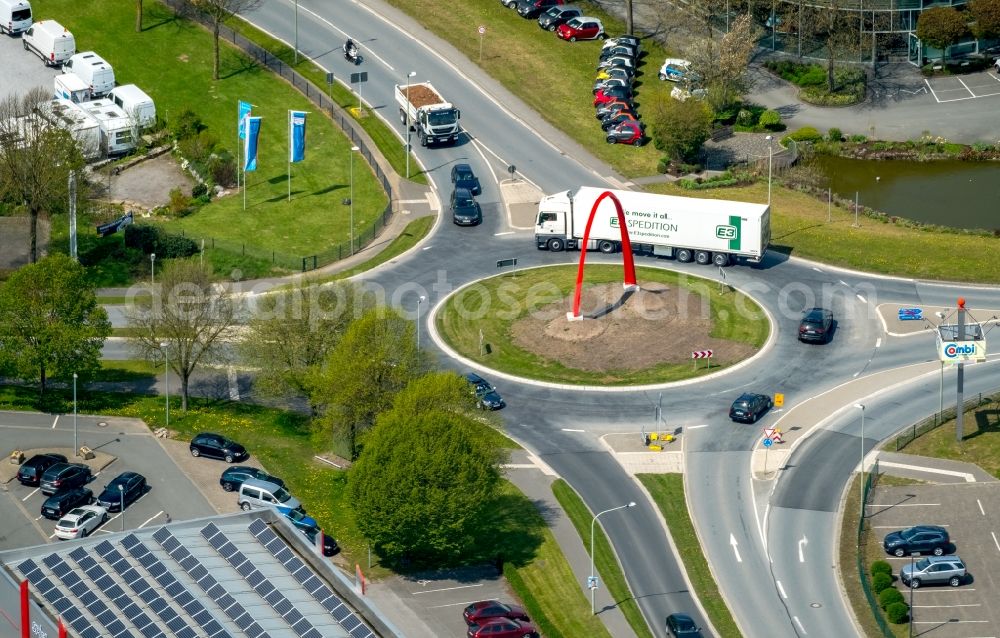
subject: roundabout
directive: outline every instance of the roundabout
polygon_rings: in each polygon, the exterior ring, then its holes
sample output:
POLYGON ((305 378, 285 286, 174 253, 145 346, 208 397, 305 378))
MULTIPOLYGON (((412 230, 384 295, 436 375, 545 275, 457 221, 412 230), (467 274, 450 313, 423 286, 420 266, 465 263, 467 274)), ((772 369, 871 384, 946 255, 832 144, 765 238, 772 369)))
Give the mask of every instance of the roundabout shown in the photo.
POLYGON ((636 290, 623 290, 620 267, 595 264, 589 267, 581 301, 582 321, 568 321, 566 312, 571 308, 576 270, 574 266, 553 266, 528 269, 470 282, 440 302, 427 322, 439 345, 458 359, 519 380, 531 380, 563 386, 632 389, 638 386, 683 382, 744 363, 762 351, 771 333, 771 321, 762 307, 742 292, 706 279, 659 268, 638 268, 636 290), (711 350, 711 359, 693 360, 693 352, 711 350))

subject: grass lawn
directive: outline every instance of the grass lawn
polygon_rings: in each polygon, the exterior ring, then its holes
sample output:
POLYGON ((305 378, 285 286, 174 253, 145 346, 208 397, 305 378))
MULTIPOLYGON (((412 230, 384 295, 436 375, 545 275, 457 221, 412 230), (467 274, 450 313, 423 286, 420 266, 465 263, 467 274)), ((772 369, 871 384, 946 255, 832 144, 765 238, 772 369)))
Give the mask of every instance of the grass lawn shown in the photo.
MULTIPOLYGON (((555 126, 568 134, 592 153, 628 176, 652 175, 662 154, 650 144, 637 148, 625 145, 609 145, 594 116, 592 89, 601 43, 596 41, 570 43, 559 39, 555 34, 540 29, 535 19, 525 19, 496 0, 477 0, 449 4, 446 12, 436 0, 389 0, 391 4, 404 11, 426 28, 451 44, 555 126), (476 24, 487 27, 480 59, 476 24)), ((646 38, 642 44, 646 54, 638 69, 634 86, 637 103, 653 103, 657 95, 668 96, 673 83, 661 82, 656 75, 667 52, 656 42, 646 38)), ((624 23, 612 18, 592 4, 583 1, 584 14, 601 18, 607 32, 612 36, 624 33, 624 23)))
MULTIPOLYGON (((187 21, 177 19, 164 5, 154 2, 144 5, 144 31, 134 32, 135 4, 121 1, 85 5, 69 0, 39 0, 33 7, 38 18, 55 17, 75 34, 79 50, 95 50, 113 65, 118 83, 136 83, 155 100, 158 115, 170 123, 187 107, 197 113, 211 134, 233 152, 237 147, 236 129, 237 101, 242 98, 255 104, 254 114, 263 117, 257 171, 248 174, 247 207, 244 212, 241 192, 212 202, 187 218, 163 222, 170 231, 184 231, 189 237, 223 239, 298 257, 314 254, 332 245, 348 240, 350 234, 349 209, 340 202, 350 195, 351 142, 301 95, 282 79, 256 66, 236 50, 222 45, 220 81, 211 81, 212 38, 209 32, 187 21), (310 111, 306 159, 292 167, 292 200, 287 202, 287 112, 290 108, 310 111)), ((354 158, 354 201, 355 237, 370 226, 387 204, 387 197, 362 158, 354 158)))
POLYGON ((723 638, 739 638, 741 635, 710 571, 688 512, 682 474, 641 474, 637 476, 652 496, 667 523, 670 533, 691 583, 712 624, 723 638))
MULTIPOLYGON (((638 638, 652 638, 653 636, 628 586, 617 558, 601 526, 594 526, 595 567, 602 581, 615 601, 638 638)), ((590 547, 588 542, 593 514, 575 491, 564 480, 560 479, 553 483, 552 488, 554 494, 579 534, 589 552, 590 547)))
MULTIPOLYGON (((831 221, 827 223, 827 203, 804 193, 775 186, 772 192, 772 250, 829 264, 871 272, 917 278, 969 282, 1000 283, 1000 240, 992 237, 911 229, 861 216, 859 228, 853 227, 854 213, 833 207, 831 221)), ((762 203, 767 201, 767 183, 763 182, 748 186, 697 191, 697 197, 762 203)), ((649 191, 674 195, 691 196, 691 192, 672 185, 657 184, 646 187, 649 191)))
POLYGON ((963 440, 960 445, 955 439, 955 422, 953 418, 945 422, 940 426, 920 436, 903 448, 902 452, 909 454, 962 461, 977 464, 992 475, 1000 479, 1000 403, 996 399, 991 403, 985 404, 965 412, 963 420, 963 440))
MULTIPOLYGON (((510 342, 511 324, 561 297, 571 295, 575 284, 576 267, 550 267, 517 272, 516 276, 502 275, 478 283, 451 297, 436 318, 437 327, 445 341, 462 355, 496 369, 513 374, 548 381, 587 384, 637 384, 672 381, 706 374, 711 370, 702 366, 694 371, 689 363, 667 363, 636 371, 588 371, 569 368, 517 347, 510 342), (487 348, 485 355, 480 352, 480 330, 487 348)), ((637 268, 637 277, 640 282, 661 282, 673 286, 682 286, 708 301, 713 322, 711 336, 750 344, 758 348, 767 338, 769 326, 762 311, 752 300, 729 289, 721 296, 715 283, 659 269, 637 268)), ((587 271, 587 281, 591 284, 621 280, 621 267, 594 264, 587 271)))
POLYGON ((162 366, 155 366, 144 360, 101 360, 101 367, 89 381, 106 382, 121 382, 150 381, 155 380, 156 375, 163 372, 162 366))

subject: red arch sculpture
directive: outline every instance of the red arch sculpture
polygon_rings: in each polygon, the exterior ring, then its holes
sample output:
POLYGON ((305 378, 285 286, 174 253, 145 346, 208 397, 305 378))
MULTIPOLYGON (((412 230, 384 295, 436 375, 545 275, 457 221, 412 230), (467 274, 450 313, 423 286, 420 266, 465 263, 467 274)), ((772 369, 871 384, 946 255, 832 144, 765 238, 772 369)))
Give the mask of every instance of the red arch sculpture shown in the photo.
POLYGON ((606 198, 610 198, 615 206, 621 235, 624 275, 623 287, 627 290, 633 289, 637 286, 632 249, 622 205, 614 193, 610 191, 604 191, 595 201, 592 207, 581 243, 581 254, 576 282, 572 312, 567 314, 567 319, 571 321, 584 319, 580 313, 580 305, 584 270, 589 236, 594 218, 600 204, 606 198))

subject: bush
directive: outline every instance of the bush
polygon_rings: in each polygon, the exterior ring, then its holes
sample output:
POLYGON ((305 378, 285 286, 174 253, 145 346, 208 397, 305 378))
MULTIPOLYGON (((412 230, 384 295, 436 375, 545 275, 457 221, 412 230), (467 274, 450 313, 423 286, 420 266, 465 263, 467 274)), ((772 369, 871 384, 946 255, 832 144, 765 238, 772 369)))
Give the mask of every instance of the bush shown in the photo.
POLYGON ((189 198, 183 194, 180 188, 174 188, 169 193, 170 201, 168 205, 169 210, 175 215, 179 217, 185 216, 191 212, 191 202, 189 198))
POLYGON ((132 224, 125 227, 124 242, 126 247, 139 249, 145 254, 156 252, 156 245, 160 232, 157 227, 147 224, 132 224))
POLYGON ((231 188, 236 185, 237 171, 237 165, 235 160, 229 151, 221 151, 210 158, 208 164, 208 171, 214 183, 225 188, 231 188))
POLYGON ((881 573, 891 575, 892 571, 891 565, 887 561, 883 560, 875 560, 871 565, 870 570, 870 574, 874 576, 881 573))
POLYGON ((755 115, 753 111, 744 108, 739 111, 736 118, 736 125, 744 127, 752 127, 755 125, 756 121, 755 115))
POLYGON ((874 593, 878 596, 884 590, 892 586, 892 576, 889 574, 880 573, 873 576, 872 579, 871 587, 874 593))
POLYGON ((838 128, 831 128, 828 130, 827 139, 831 142, 838 142, 842 141, 843 137, 842 131, 838 128))
POLYGON ((867 142, 867 136, 859 134, 855 134, 850 136, 849 141, 853 143, 857 143, 859 144, 867 142))
POLYGON ((157 244, 156 253, 158 257, 169 258, 180 258, 189 257, 198 253, 199 251, 198 245, 191 239, 178 235, 162 233, 157 244))
POLYGON ((182 236, 169 234, 163 231, 157 226, 146 224, 133 224, 125 228, 125 247, 139 249, 145 254, 155 253, 158 257, 165 258, 188 257, 198 253, 198 246, 194 241, 182 236))
POLYGON ((208 187, 203 183, 197 183, 192 189, 191 196, 196 199, 199 198, 208 193, 208 187))
POLYGON ((199 116, 189 109, 185 109, 177 118, 174 124, 173 131, 174 138, 177 140, 187 139, 196 135, 205 128, 205 127, 199 116))
POLYGON ((880 606, 884 611, 890 605, 896 603, 904 602, 904 598, 901 592, 894 587, 889 587, 881 592, 878 597, 880 606))
POLYGON ((889 621, 894 624, 901 624, 907 622, 909 615, 909 606, 904 602, 896 602, 887 606, 886 611, 886 615, 889 621))
POLYGON ((184 158, 196 163, 201 164, 208 160, 214 151, 219 142, 218 137, 207 131, 201 131, 200 133, 180 140, 177 145, 178 151, 184 158))
POLYGON ((781 115, 777 111, 769 109, 763 112, 758 119, 758 125, 763 128, 773 131, 783 130, 784 126, 781 121, 781 115))
POLYGON ((807 126, 797 130, 788 135, 783 138, 783 141, 792 140, 800 142, 810 142, 821 141, 824 137, 813 127, 809 127, 807 126))

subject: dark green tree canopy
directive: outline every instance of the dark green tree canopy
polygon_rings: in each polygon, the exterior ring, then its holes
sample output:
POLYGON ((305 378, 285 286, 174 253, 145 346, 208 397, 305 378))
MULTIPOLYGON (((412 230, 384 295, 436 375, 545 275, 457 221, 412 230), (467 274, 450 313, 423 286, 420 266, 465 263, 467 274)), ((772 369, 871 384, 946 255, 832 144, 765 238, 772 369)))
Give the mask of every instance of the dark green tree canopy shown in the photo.
POLYGON ((995 38, 1000 37, 1000 0, 971 0, 969 7, 974 20, 973 29, 978 38, 995 38))
POLYGON ((969 32, 966 15, 950 6, 942 6, 928 9, 922 12, 919 17, 916 32, 917 37, 922 41, 942 51, 942 63, 944 60, 947 47, 956 43, 969 32))
POLYGON ((703 102, 693 99, 678 101, 666 95, 661 95, 651 104, 650 113, 652 124, 652 137, 656 148, 666 153, 670 159, 682 161, 695 161, 704 143, 710 136, 713 116, 710 110, 703 102))

